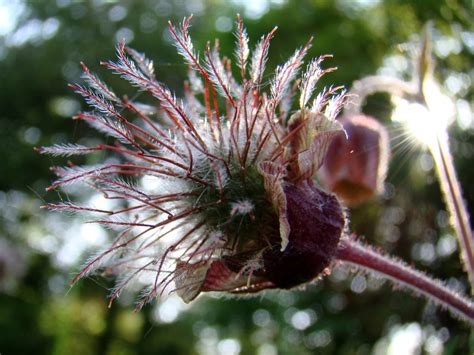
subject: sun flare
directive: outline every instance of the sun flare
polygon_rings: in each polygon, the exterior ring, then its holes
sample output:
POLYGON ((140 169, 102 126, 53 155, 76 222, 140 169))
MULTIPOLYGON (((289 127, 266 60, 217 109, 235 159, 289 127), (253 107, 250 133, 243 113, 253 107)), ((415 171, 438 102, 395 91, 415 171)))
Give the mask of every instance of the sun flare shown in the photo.
POLYGON ((413 138, 425 146, 432 148, 437 142, 441 138, 445 135, 447 128, 453 120, 455 112, 455 108, 452 100, 441 92, 438 85, 434 82, 430 80, 425 83, 424 88, 424 92, 426 104, 410 101, 400 98, 394 98, 395 108, 392 117, 392 121, 402 123, 413 138))

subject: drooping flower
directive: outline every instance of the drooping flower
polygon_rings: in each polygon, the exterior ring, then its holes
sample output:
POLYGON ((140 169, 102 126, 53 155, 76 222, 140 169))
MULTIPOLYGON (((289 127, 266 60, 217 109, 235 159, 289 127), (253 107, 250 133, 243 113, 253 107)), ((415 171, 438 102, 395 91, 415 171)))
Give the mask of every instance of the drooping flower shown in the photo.
POLYGON ((88 147, 72 144, 39 148, 42 153, 67 156, 105 151, 120 157, 120 161, 93 166, 69 166, 52 169, 59 177, 49 189, 76 183, 86 184, 102 193, 107 198, 122 201, 121 209, 108 210, 68 203, 46 205, 50 209, 88 212, 100 216, 91 221, 120 230, 116 238, 87 262, 73 281, 100 269, 116 274, 119 280, 110 298, 116 298, 126 285, 139 280, 147 286, 139 306, 165 293, 174 291, 187 303, 204 291, 225 291, 233 293, 248 293, 270 288, 291 288, 316 279, 330 264, 345 225, 345 216, 336 197, 321 190, 312 182, 312 178, 321 165, 330 141, 343 129, 335 119, 346 99, 345 91, 338 88, 326 88, 312 100, 315 87, 320 77, 333 69, 321 69, 321 63, 326 56, 311 60, 298 80, 310 42, 295 51, 287 62, 277 67, 266 93, 263 79, 270 41, 276 29, 259 40, 250 56, 248 35, 239 17, 237 22, 235 55, 240 76, 237 80, 232 74, 230 59, 220 56, 218 43, 212 48, 206 47, 202 61, 194 48, 188 33, 190 16, 177 27, 170 24, 170 31, 176 47, 189 67, 189 81, 185 85, 184 99, 178 99, 172 91, 156 79, 153 63, 142 54, 120 43, 117 49, 117 61, 101 63, 158 101, 160 109, 155 110, 127 98, 121 98, 83 64, 84 76, 88 86, 71 85, 89 104, 91 111, 79 113, 76 118, 116 139, 115 143, 88 147), (289 117, 292 99, 299 90, 299 110, 289 117))
POLYGON ((332 141, 327 151, 327 155, 318 175, 323 185, 327 187, 349 206, 356 206, 370 199, 383 190, 383 185, 387 172, 390 150, 388 134, 384 126, 375 119, 365 115, 347 115, 337 120, 344 127, 344 132, 340 132, 332 141))

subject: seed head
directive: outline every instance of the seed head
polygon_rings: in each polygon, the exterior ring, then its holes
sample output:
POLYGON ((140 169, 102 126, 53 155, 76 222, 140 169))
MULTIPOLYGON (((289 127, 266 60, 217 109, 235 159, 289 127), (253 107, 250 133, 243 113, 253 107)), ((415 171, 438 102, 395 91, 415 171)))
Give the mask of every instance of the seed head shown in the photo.
POLYGON ((322 69, 320 65, 326 55, 310 61, 301 81, 297 80, 310 42, 295 51, 285 64, 278 66, 270 81, 268 93, 264 91, 263 77, 270 41, 276 29, 261 38, 250 54, 247 33, 239 16, 237 23, 235 52, 240 78, 233 77, 230 58, 221 57, 217 40, 213 47, 207 46, 201 60, 188 34, 190 16, 177 27, 170 23, 170 30, 175 46, 189 67, 189 81, 184 84, 184 99, 177 99, 173 92, 156 79, 152 61, 123 43, 117 46, 117 61, 101 63, 159 102, 159 111, 126 98, 120 98, 83 64, 84 74, 88 86, 71 85, 91 105, 91 111, 81 113, 75 117, 117 140, 114 144, 103 144, 93 147, 62 145, 40 148, 39 152, 67 156, 105 150, 121 159, 96 166, 71 166, 53 169, 60 178, 49 187, 54 188, 73 183, 84 183, 102 193, 107 198, 122 201, 121 209, 107 210, 70 203, 45 206, 52 209, 90 212, 99 216, 91 221, 120 230, 116 237, 86 263, 73 282, 99 269, 119 276, 110 299, 117 297, 126 285, 138 282, 146 284, 139 306, 167 292, 175 292, 187 303, 203 291, 224 291, 232 293, 250 293, 269 288, 290 288, 313 280, 329 265, 345 224, 343 213, 337 198, 313 185, 312 178, 321 165, 330 141, 343 129, 335 118, 347 98, 342 88, 326 88, 313 98, 316 83, 321 76, 332 69, 322 69), (288 118, 292 99, 299 90, 299 110, 288 118))

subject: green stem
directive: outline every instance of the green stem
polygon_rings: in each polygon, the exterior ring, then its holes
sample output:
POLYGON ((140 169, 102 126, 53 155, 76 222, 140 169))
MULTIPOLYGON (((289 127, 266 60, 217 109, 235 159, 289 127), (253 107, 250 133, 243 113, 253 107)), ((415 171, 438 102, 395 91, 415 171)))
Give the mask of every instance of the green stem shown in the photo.
POLYGON ((471 293, 474 293, 474 241, 472 231, 469 220, 469 215, 465 204, 462 197, 461 188, 457 177, 449 147, 448 134, 444 132, 437 137, 436 144, 430 145, 430 151, 436 164, 436 169, 440 183, 440 186, 444 196, 450 217, 450 221, 453 227, 460 246, 460 257, 468 275, 471 287, 471 293))

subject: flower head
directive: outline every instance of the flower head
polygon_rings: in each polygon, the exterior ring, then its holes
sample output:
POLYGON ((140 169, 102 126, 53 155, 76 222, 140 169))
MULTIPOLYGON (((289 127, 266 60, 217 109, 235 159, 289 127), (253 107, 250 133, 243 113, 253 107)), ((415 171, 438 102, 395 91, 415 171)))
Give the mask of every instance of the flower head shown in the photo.
POLYGON ((320 190, 311 180, 321 165, 330 141, 342 128, 335 118, 346 99, 345 92, 337 88, 325 89, 313 98, 316 83, 321 76, 332 69, 321 69, 324 56, 311 60, 298 80, 310 42, 295 51, 286 63, 277 68, 265 93, 263 79, 270 41, 276 29, 262 37, 250 55, 247 33, 239 17, 237 22, 235 59, 240 78, 233 77, 230 59, 220 56, 218 42, 212 47, 206 46, 202 61, 194 48, 188 33, 190 16, 177 27, 170 24, 170 31, 176 47, 189 67, 189 81, 184 84, 184 99, 177 99, 172 91, 156 79, 152 62, 143 55, 121 43, 117 49, 117 61, 102 63, 143 92, 150 94, 160 104, 158 110, 118 96, 84 65, 84 76, 89 86, 71 85, 91 105, 92 111, 80 113, 76 118, 116 139, 115 144, 101 144, 97 146, 61 145, 40 148, 40 152, 56 155, 70 155, 107 151, 120 157, 120 162, 112 161, 96 166, 73 166, 53 169, 60 178, 49 187, 54 188, 73 183, 84 183, 101 192, 107 198, 121 200, 121 208, 107 210, 67 203, 45 206, 52 209, 90 212, 100 216, 91 221, 120 230, 115 239, 89 260, 74 281, 99 268, 117 274, 119 281, 110 298, 116 298, 125 286, 138 280, 147 286, 139 305, 166 292, 174 291, 187 303, 203 291, 225 291, 233 293, 248 293, 270 288, 291 288, 313 280, 328 266, 334 254, 345 224, 342 209, 336 197, 320 190), (291 100, 299 90, 299 110, 290 116, 291 100))

